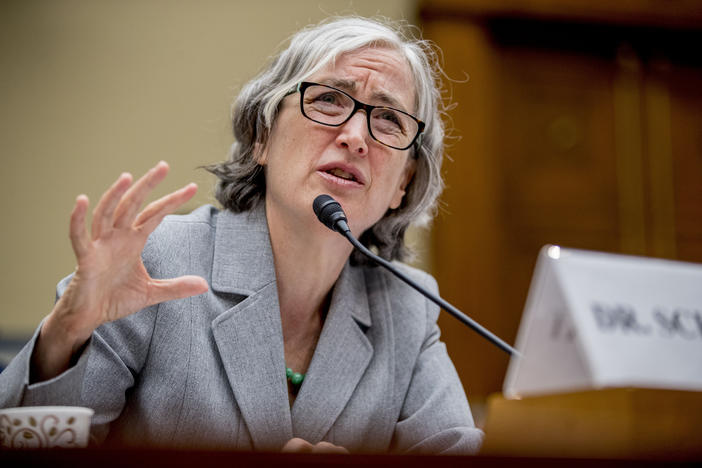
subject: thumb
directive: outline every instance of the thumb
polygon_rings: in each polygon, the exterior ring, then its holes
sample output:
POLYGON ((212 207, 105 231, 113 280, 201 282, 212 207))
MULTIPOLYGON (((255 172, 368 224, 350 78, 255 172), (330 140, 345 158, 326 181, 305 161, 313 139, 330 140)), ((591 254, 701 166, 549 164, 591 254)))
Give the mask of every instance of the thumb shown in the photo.
POLYGON ((176 278, 152 280, 149 286, 148 301, 147 305, 151 305, 167 301, 184 298, 201 294, 208 291, 209 287, 205 279, 201 277, 192 275, 187 275, 176 278))

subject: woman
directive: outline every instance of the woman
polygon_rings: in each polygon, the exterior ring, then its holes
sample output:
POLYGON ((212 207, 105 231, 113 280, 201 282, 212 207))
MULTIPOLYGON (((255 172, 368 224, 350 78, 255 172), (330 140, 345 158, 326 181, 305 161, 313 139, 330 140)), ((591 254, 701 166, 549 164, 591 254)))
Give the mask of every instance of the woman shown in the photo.
MULTIPOLYGON (((77 261, 76 273, 59 283, 57 304, 32 339, 0 377, 1 406, 57 404, 93 407, 93 437, 132 445, 220 447, 254 450, 467 453, 477 450, 482 433, 475 428, 463 389, 438 334, 437 307, 396 279, 356 257, 347 241, 318 222, 311 208, 314 197, 327 192, 343 205, 353 233, 389 260, 404 256, 403 234, 410 222, 423 220, 433 207, 442 185, 439 174, 444 132, 439 117, 440 98, 431 54, 425 44, 379 22, 348 17, 300 31, 269 67, 242 90, 233 110, 235 141, 228 161, 209 169, 219 177, 217 196, 225 210, 204 206, 186 216, 164 217, 191 198, 197 189, 193 183, 138 210, 146 196, 165 176, 169 167, 162 161, 134 184, 125 173, 104 194, 94 210, 90 234, 85 227, 88 198, 79 195, 71 216, 70 234, 77 261)), ((403 265, 405 272, 432 289, 437 287, 432 277, 403 265)))

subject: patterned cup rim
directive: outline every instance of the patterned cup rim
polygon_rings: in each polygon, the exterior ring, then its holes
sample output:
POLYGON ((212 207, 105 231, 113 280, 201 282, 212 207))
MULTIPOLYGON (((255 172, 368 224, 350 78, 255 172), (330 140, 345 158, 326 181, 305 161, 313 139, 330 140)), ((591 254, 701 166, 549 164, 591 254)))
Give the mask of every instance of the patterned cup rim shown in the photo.
POLYGON ((4 414, 8 415, 11 414, 19 416, 29 414, 40 413, 71 414, 77 416, 94 416, 94 410, 86 407, 70 406, 29 406, 27 407, 20 407, 0 409, 0 414, 4 414))

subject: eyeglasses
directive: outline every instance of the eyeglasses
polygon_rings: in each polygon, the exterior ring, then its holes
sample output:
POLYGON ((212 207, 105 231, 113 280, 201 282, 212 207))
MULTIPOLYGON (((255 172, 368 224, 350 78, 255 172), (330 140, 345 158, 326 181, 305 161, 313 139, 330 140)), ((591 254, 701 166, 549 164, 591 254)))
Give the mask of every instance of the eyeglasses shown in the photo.
POLYGON ((389 107, 371 105, 360 102, 342 90, 330 86, 309 82, 301 82, 286 95, 300 92, 300 106, 302 114, 309 119, 320 124, 335 127, 343 125, 359 110, 365 110, 370 137, 384 145, 399 150, 408 149, 415 143, 425 127, 425 123, 411 115, 403 111, 389 107))

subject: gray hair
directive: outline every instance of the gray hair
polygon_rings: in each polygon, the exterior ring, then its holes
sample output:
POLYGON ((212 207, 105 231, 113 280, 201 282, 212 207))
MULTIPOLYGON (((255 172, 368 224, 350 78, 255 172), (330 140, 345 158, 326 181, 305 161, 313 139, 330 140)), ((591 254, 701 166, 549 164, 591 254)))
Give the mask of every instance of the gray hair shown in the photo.
MULTIPOLYGON (((367 47, 381 47, 396 50, 405 58, 411 70, 415 85, 415 115, 426 123, 426 128, 419 141, 412 150, 416 163, 415 175, 406 188, 406 193, 398 209, 389 209, 379 221, 360 236, 361 242, 388 260, 404 260, 408 254, 403 235, 410 224, 425 226, 436 212, 437 199, 443 189, 443 181, 440 173, 444 147, 444 126, 441 116, 444 109, 441 93, 441 71, 436 53, 431 43, 415 36, 411 28, 405 23, 357 17, 346 17, 327 20, 299 31, 291 39, 289 46, 274 58, 260 74, 244 86, 232 107, 232 118, 235 141, 231 147, 227 161, 205 167, 219 178, 215 193, 217 200, 226 208, 235 212, 247 211, 261 203, 265 196, 265 176, 261 166, 257 163, 256 144, 265 146, 282 100, 297 84, 334 61, 338 56, 367 47)), ((351 259, 354 264, 365 264, 367 259, 355 250, 351 259)))

